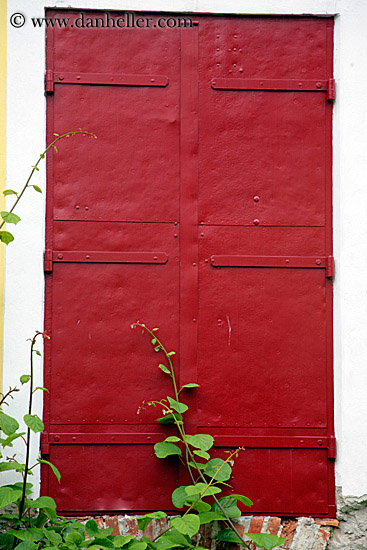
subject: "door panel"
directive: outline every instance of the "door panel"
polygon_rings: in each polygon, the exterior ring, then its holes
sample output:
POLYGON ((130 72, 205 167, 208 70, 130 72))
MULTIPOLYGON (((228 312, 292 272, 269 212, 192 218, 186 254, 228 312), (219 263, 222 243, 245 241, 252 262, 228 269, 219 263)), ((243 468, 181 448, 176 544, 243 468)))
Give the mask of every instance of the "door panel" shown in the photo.
MULTIPOLYGON (((331 213, 332 19, 311 18, 199 16, 193 28, 172 29, 51 29, 47 30, 48 142, 55 133, 81 128, 94 132, 99 139, 69 138, 48 159, 46 242, 47 263, 45 325, 51 336, 45 355, 45 383, 52 391, 45 399, 45 430, 42 449, 63 473, 60 487, 44 468, 42 490, 55 497, 60 510, 76 513, 172 509, 170 493, 186 477, 177 460, 161 461, 154 457, 153 444, 175 432, 154 422, 158 412, 152 408, 136 413, 143 400, 161 398, 171 391, 148 339, 129 328, 136 319, 159 328, 163 343, 178 352, 173 363, 181 383, 199 382, 200 388, 181 397, 190 407, 187 431, 213 434, 215 456, 242 446, 233 474, 233 490, 247 495, 255 502, 251 513, 285 515, 331 515, 335 514, 332 359, 332 236, 331 213), (73 491, 76 478, 81 490, 73 491)), ((54 18, 65 12, 49 11, 54 18)))

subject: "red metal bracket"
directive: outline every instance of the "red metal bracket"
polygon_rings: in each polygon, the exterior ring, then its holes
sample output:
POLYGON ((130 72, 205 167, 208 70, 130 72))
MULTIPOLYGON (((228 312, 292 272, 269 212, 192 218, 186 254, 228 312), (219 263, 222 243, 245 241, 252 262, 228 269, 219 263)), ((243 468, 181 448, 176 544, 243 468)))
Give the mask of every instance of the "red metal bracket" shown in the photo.
POLYGON ((323 92, 328 91, 331 79, 327 80, 307 80, 285 79, 254 79, 232 78, 216 78, 211 81, 211 86, 213 89, 224 90, 256 90, 279 91, 306 91, 323 92))
POLYGON ((47 432, 42 432, 41 437, 41 455, 49 455, 50 450, 49 447, 49 437, 47 432))
POLYGON ((329 256, 327 257, 326 268, 326 277, 331 278, 335 276, 335 263, 334 258, 333 256, 329 256))
POLYGON ((54 92, 54 84, 78 84, 101 85, 126 86, 166 87, 169 82, 168 76, 162 75, 123 74, 97 73, 68 72, 54 73, 51 71, 46 71, 46 92, 47 90, 47 82, 51 92, 54 92))
POLYGON ((330 101, 334 101, 336 96, 335 91, 335 81, 333 78, 329 78, 331 79, 328 79, 327 92, 327 100, 330 101))
POLYGON ((118 252, 96 251, 52 251, 52 262, 77 263, 131 263, 138 264, 142 263, 153 264, 164 264, 168 262, 168 255, 162 252, 118 252))
POLYGON ((335 460, 336 458, 336 439, 334 436, 330 436, 329 438, 328 453, 328 458, 332 460, 335 460))
POLYGON ((44 251, 44 271, 47 272, 52 272, 53 268, 52 253, 52 251, 48 249, 44 251))
POLYGON ((317 257, 299 256, 258 256, 236 255, 213 255, 210 260, 213 267, 270 267, 277 268, 281 267, 290 268, 326 268, 328 274, 329 263, 331 267, 333 258, 332 256, 326 257, 321 256, 317 257))
POLYGON ((154 444, 160 441, 162 437, 166 437, 164 433, 95 433, 97 432, 89 433, 62 433, 59 432, 47 434, 47 445, 62 444, 60 445, 78 444, 80 445, 91 444, 154 444))
POLYGON ((323 436, 252 436, 230 435, 217 435, 213 433, 216 447, 241 446, 255 448, 311 448, 330 449, 330 438, 323 436))
POLYGON ((53 93, 54 91, 54 78, 53 71, 49 70, 46 70, 45 75, 45 92, 48 93, 53 93))

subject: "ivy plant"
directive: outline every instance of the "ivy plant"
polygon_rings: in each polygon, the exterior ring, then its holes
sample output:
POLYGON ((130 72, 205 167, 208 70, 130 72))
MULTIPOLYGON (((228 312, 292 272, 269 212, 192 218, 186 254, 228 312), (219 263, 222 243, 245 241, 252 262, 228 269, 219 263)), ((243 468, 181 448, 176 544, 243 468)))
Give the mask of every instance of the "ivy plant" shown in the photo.
MULTIPOLYGON (((211 457, 210 452, 214 444, 214 438, 208 434, 187 434, 185 428, 185 416, 189 408, 182 400, 181 395, 189 389, 200 387, 197 383, 189 383, 178 387, 172 361, 175 352, 167 350, 158 336, 158 327, 150 329, 139 321, 132 324, 131 328, 138 328, 150 337, 154 351, 164 355, 164 362, 158 364, 158 368, 171 379, 173 394, 164 397, 160 400, 147 401, 138 409, 139 414, 146 406, 160 407, 162 414, 157 420, 160 424, 174 424, 177 430, 177 434, 155 444, 154 449, 157 458, 164 458, 175 455, 187 469, 192 483, 188 485, 178 487, 172 494, 172 503, 179 510, 183 511, 181 515, 170 520, 167 530, 151 543, 147 538, 142 538, 152 550, 164 550, 171 548, 192 549, 195 545, 191 538, 199 533, 201 525, 214 521, 222 521, 225 526, 217 535, 218 541, 226 543, 236 543, 250 550, 249 540, 256 546, 267 550, 281 545, 286 540, 273 534, 259 533, 245 533, 247 540, 239 533, 234 520, 242 515, 238 503, 250 507, 254 503, 247 497, 240 494, 230 494, 223 497, 223 491, 231 487, 229 483, 235 459, 242 448, 229 452, 225 459, 211 457)), ((140 517, 137 522, 142 530, 153 519, 167 516, 164 512, 154 512, 140 517)))

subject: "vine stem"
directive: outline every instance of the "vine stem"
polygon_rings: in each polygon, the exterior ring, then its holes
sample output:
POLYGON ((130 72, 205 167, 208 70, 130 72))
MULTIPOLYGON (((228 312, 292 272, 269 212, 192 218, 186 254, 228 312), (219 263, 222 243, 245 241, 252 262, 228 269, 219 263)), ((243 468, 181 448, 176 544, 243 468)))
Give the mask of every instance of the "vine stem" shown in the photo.
MULTIPOLYGON (((19 506, 19 519, 22 519, 23 515, 26 495, 26 488, 28 472, 30 471, 29 465, 30 451, 30 429, 28 425, 27 429, 26 442, 26 454, 25 467, 23 479, 22 497, 19 506)), ((30 360, 30 379, 29 402, 28 413, 30 416, 32 412, 33 398, 33 376, 34 372, 33 365, 33 359, 34 347, 36 343, 37 337, 41 335, 44 336, 44 333, 37 331, 31 341, 30 360)))
MULTIPOLYGON (((66 137, 73 136, 76 134, 88 135, 92 137, 96 138, 95 134, 87 131, 80 130, 76 131, 70 131, 58 136, 47 146, 45 150, 41 153, 39 158, 34 167, 33 166, 29 176, 22 190, 18 196, 16 200, 9 212, 12 213, 19 202, 28 186, 30 181, 36 170, 38 171, 38 165, 45 156, 47 152, 48 152, 50 148, 54 147, 57 142, 66 137)), ((3 220, 0 225, 0 230, 6 222, 3 220)))
MULTIPOLYGON (((172 381, 176 400, 179 401, 179 392, 178 392, 172 363, 169 355, 165 348, 154 332, 149 329, 143 323, 136 322, 131 325, 132 329, 137 326, 145 330, 156 340, 157 344, 164 353, 169 364, 171 373, 170 374, 172 381)), ((181 436, 186 449, 186 455, 188 453, 200 477, 206 485, 209 485, 197 463, 193 454, 186 440, 183 421, 179 421, 173 412, 172 414, 177 428, 181 436)), ((226 521, 237 536, 241 540, 241 544, 245 546, 249 550, 251 550, 251 548, 239 533, 223 507, 215 495, 212 496, 226 518, 226 521)), ((190 476, 194 484, 196 483, 190 470, 189 464, 187 464, 190 476)), ((228 462, 233 455, 238 453, 240 451, 238 450, 230 455, 225 462, 228 462)), ((183 514, 185 515, 192 509, 193 505, 183 514)), ((168 410, 168 407, 162 403, 159 404, 164 405, 168 410)), ((153 542, 159 538, 157 537, 153 542)), ((213 480, 215 476, 212 479, 209 483, 213 480)), ((166 533, 170 528, 165 531, 166 533)), ((217 471, 215 475, 217 475, 217 471)))

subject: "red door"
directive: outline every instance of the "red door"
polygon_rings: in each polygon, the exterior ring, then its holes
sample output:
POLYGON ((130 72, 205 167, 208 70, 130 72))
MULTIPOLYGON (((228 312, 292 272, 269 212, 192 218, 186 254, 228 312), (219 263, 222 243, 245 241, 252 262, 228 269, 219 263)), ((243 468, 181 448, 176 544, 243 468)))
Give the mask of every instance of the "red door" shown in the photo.
MULTIPOLYGON (((160 397, 170 390, 147 340, 128 328, 135 319, 160 328, 163 341, 178 352, 175 366, 182 383, 198 381, 201 388, 186 398, 192 409, 191 430, 214 434, 217 454, 237 446, 245 446, 234 468, 234 488, 253 499, 255 513, 286 515, 329 515, 335 513, 332 365, 332 267, 331 184, 332 41, 333 23, 331 19, 256 17, 197 17, 193 28, 47 29, 48 135, 81 128, 97 133, 97 142, 77 137, 64 141, 48 163, 48 203, 46 245, 48 262, 46 280, 46 327, 52 337, 46 352, 45 378, 51 393, 45 404, 46 431, 43 449, 63 473, 60 487, 44 470, 43 487, 57 499, 59 509, 72 512, 172 509, 170 496, 181 477, 177 462, 163 462, 154 457, 153 446, 165 433, 153 409, 136 416, 141 401, 160 397)), ((50 16, 64 16, 66 12, 49 12, 50 16)), ((81 15, 68 11, 71 19, 81 15)))

